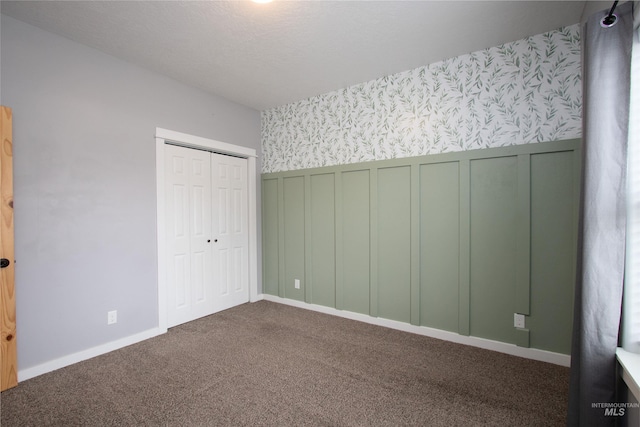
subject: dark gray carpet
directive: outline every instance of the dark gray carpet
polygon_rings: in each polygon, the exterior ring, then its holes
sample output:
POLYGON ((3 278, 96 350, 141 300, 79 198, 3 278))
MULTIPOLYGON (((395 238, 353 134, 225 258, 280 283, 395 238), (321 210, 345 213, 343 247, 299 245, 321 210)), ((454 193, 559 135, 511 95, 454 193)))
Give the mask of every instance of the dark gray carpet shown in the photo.
POLYGON ((171 329, 167 334, 24 382, 1 395, 1 426, 192 426, 257 425, 396 426, 400 425, 467 426, 485 425, 514 426, 565 425, 569 372, 566 368, 406 333, 263 301, 244 305, 171 329))

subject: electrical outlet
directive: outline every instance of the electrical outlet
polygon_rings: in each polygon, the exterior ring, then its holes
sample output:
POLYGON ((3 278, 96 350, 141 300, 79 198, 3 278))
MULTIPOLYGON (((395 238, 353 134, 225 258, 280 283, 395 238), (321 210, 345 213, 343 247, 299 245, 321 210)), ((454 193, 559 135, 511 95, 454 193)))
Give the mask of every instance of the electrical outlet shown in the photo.
POLYGON ((295 289, 300 289, 300 281, 299 279, 295 279, 294 281, 294 285, 295 289))
POLYGON ((514 327, 524 329, 525 327, 525 316, 524 314, 514 313, 514 327))
POLYGON ((117 310, 112 310, 114 311, 109 311, 107 314, 107 324, 109 325, 117 323, 117 310))

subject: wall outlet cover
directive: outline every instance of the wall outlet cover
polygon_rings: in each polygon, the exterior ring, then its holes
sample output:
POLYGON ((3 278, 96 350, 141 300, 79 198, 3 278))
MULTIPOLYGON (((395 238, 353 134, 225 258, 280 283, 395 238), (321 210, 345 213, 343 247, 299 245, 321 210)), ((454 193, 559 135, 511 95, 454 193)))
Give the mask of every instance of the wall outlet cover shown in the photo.
POLYGON ((300 281, 299 279, 295 279, 294 281, 294 285, 295 289, 300 289, 300 281))
POLYGON ((107 324, 109 325, 117 323, 117 310, 112 310, 114 311, 109 311, 107 314, 107 324))
POLYGON ((524 314, 514 313, 514 327, 519 328, 525 328, 525 316, 524 314))

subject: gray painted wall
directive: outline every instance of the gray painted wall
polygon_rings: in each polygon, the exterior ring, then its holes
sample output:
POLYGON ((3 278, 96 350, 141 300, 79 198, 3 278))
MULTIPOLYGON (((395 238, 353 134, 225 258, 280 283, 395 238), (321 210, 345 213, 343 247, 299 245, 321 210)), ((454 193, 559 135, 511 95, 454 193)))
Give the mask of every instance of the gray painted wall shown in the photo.
POLYGON ((19 370, 30 368, 54 359, 154 328, 157 324, 156 196, 155 177, 155 128, 160 127, 253 148, 260 152, 260 112, 209 94, 2 15, 1 30, 1 103, 13 108, 14 144, 17 327, 19 370), (106 317, 109 310, 118 310, 118 324, 107 326, 106 317))

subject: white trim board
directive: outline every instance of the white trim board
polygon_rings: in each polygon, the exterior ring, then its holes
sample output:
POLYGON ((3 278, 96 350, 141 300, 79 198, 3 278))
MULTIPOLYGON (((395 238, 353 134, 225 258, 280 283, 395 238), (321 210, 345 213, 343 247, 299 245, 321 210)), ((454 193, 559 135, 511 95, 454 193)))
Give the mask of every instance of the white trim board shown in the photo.
POLYGON ((27 380, 85 360, 105 354, 160 335, 166 332, 157 328, 149 330, 107 343, 78 352, 58 358, 30 368, 19 370, 18 375, 19 382, 27 380))
POLYGON ((256 302, 258 297, 257 220, 257 206, 256 161, 257 155, 255 149, 235 145, 223 142, 160 128, 156 128, 156 186, 157 206, 156 210, 158 278, 158 326, 163 332, 167 332, 167 296, 166 269, 163 261, 166 253, 165 240, 165 215, 164 211, 165 201, 164 189, 165 185, 164 166, 164 145, 167 143, 224 154, 231 155, 247 159, 249 240, 249 302, 256 302))
POLYGON ((640 354, 633 353, 625 350, 622 348, 617 348, 616 353, 617 360, 621 367, 621 376, 627 385, 628 388, 637 400, 640 401, 640 354))
POLYGON ((160 128, 156 128, 156 138, 162 139, 167 142, 175 143, 177 145, 210 151, 221 154, 228 154, 239 157, 246 158, 257 158, 256 150, 251 148, 231 144, 215 140, 187 134, 164 129, 160 128))
POLYGON ((515 345, 487 339, 464 335, 423 326, 418 326, 406 323, 337 309, 333 308, 280 297, 267 294, 263 294, 261 299, 295 307, 319 312, 371 324, 452 342, 499 352, 511 355, 568 367, 572 358, 568 355, 532 348, 519 347, 515 345))

